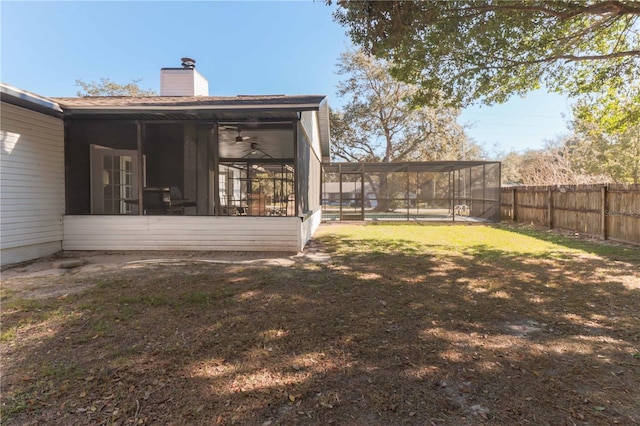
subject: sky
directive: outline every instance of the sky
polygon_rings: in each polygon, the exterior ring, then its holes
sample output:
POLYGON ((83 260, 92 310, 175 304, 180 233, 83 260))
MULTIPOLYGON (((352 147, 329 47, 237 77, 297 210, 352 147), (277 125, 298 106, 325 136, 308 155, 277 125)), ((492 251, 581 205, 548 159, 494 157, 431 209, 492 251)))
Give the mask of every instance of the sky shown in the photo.
MULTIPOLYGON (((141 87, 159 92, 160 68, 180 67, 180 58, 188 57, 196 59, 196 68, 209 82, 209 95, 232 96, 245 94, 319 94, 328 96, 330 107, 339 108, 345 101, 337 97, 336 87, 341 78, 336 72, 339 56, 352 46, 344 28, 334 22, 331 15, 336 6, 327 6, 323 0, 275 1, 204 1, 192 2, 54 1, 42 2, 1 0, 0 5, 0 80, 4 83, 47 97, 77 96, 76 79, 91 82, 106 78, 123 85, 138 79, 141 87)), ((463 110, 459 122, 467 126, 467 134, 488 151, 495 153, 542 148, 545 142, 567 133, 566 124, 570 116, 570 104, 563 96, 536 91, 523 98, 515 97, 505 104, 491 107, 475 106, 463 110)))

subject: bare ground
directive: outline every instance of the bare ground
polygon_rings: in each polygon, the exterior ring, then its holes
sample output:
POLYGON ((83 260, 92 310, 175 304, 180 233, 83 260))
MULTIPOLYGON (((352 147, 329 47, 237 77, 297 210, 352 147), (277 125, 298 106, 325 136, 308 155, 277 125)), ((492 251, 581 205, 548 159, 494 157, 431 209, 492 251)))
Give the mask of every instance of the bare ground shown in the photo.
POLYGON ((597 425, 640 423, 640 260, 637 252, 624 256, 583 252, 527 258, 488 247, 454 254, 418 249, 404 241, 378 241, 347 256, 340 247, 351 244, 325 228, 303 254, 182 253, 71 253, 2 271, 2 424, 282 424, 429 425, 502 424, 597 425), (70 269, 52 268, 54 261, 81 259, 84 265, 70 269))

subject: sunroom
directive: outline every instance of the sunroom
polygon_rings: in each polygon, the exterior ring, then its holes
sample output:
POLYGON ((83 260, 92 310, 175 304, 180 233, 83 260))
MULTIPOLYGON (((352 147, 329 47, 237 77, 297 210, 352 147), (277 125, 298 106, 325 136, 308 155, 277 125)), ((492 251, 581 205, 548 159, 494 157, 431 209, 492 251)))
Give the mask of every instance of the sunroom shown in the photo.
POLYGON ((321 220, 321 164, 329 157, 329 125, 327 100, 324 96, 274 96, 223 97, 190 96, 56 98, 65 116, 65 201, 63 250, 217 250, 298 251, 305 245, 321 220))

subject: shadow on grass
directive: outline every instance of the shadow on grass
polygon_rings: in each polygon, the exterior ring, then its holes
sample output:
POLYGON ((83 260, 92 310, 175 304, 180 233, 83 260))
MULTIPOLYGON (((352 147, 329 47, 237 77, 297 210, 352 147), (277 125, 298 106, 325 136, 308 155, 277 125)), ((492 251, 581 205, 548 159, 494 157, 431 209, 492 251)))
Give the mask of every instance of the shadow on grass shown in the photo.
POLYGON ((621 244, 608 240, 603 240, 596 238, 587 239, 583 236, 567 231, 547 229, 521 224, 505 222, 494 227, 517 234, 559 245, 572 249, 584 251, 590 253, 608 257, 614 260, 621 260, 630 261, 640 265, 640 247, 635 247, 629 244, 621 244))
POLYGON ((549 256, 526 257, 481 243, 456 251, 439 251, 425 243, 407 239, 349 238, 329 233, 317 241, 333 254, 330 264, 302 262, 292 267, 211 265, 173 266, 143 266, 100 277, 101 284, 86 292, 35 304, 18 300, 3 312, 3 327, 15 327, 16 335, 3 342, 3 424, 21 424, 31 421, 65 424, 379 424, 606 424, 640 422, 637 391, 640 387, 640 295, 637 272, 612 269, 609 257, 549 256))

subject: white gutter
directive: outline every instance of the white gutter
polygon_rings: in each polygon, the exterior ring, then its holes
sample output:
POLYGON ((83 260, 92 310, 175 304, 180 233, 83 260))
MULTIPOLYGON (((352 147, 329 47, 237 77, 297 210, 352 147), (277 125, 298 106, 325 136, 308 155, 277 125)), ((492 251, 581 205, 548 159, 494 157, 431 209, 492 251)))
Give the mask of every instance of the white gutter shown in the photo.
POLYGON ((63 112, 58 103, 55 102, 50 99, 43 97, 9 85, 4 83, 0 83, 0 93, 14 98, 22 100, 31 104, 35 105, 61 113, 63 112))

